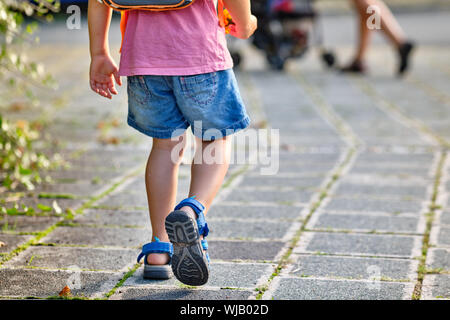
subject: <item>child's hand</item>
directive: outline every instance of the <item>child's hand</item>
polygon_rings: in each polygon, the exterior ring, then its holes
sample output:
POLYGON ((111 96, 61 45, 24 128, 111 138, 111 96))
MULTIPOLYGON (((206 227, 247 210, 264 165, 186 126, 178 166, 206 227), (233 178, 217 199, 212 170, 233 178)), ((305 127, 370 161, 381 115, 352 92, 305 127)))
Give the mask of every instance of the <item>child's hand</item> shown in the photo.
POLYGON ((123 84, 118 73, 118 69, 115 63, 112 58, 108 55, 98 55, 92 57, 90 68, 90 85, 92 90, 100 95, 109 99, 111 99, 113 94, 115 95, 118 93, 115 87, 114 80, 120 86, 123 84))
POLYGON ((257 28, 257 19, 253 14, 252 16, 251 14, 249 23, 245 26, 241 26, 237 24, 233 24, 229 25, 229 34, 235 37, 242 39, 247 39, 254 33, 257 28))

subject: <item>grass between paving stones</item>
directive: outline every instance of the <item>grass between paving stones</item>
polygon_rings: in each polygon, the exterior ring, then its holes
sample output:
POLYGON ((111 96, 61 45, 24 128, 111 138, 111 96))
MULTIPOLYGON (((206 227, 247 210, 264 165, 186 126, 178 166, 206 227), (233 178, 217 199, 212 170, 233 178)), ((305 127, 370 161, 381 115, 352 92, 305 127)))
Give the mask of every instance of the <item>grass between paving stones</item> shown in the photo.
POLYGON ((235 172, 231 174, 231 175, 227 180, 221 187, 221 189, 225 189, 229 187, 236 178, 244 173, 250 168, 249 164, 247 164, 235 172))
MULTIPOLYGON (((53 231, 58 227, 60 222, 58 222, 43 231, 36 233, 35 237, 31 239, 24 244, 20 245, 10 252, 3 256, 3 258, 0 262, 0 266, 29 247, 33 245, 38 245, 38 242, 53 231)), ((100 195, 93 197, 78 208, 75 212, 77 214, 82 214, 84 209, 90 208, 90 205, 101 199, 115 190, 116 188, 127 180, 135 176, 141 172, 142 168, 141 167, 138 169, 133 171, 122 178, 105 191, 100 194, 100 195)))
POLYGON ((78 196, 71 194, 67 194, 49 193, 39 193, 38 196, 38 198, 45 199, 75 199, 79 198, 78 196))
POLYGON ((443 92, 437 89, 431 85, 419 78, 414 76, 410 76, 405 79, 409 82, 414 85, 423 91, 434 99, 444 104, 450 105, 450 96, 443 92))
POLYGON ((291 255, 301 236, 306 229, 306 226, 314 212, 320 207, 323 201, 328 195, 331 188, 336 182, 340 178, 341 174, 345 167, 349 165, 356 154, 357 150, 363 146, 362 142, 359 138, 347 124, 333 109, 326 101, 316 87, 310 84, 302 74, 297 72, 292 74, 293 77, 310 97, 314 105, 318 110, 322 117, 328 121, 345 141, 348 147, 348 149, 344 159, 332 175, 330 180, 320 193, 317 201, 313 203, 307 216, 301 226, 292 239, 287 251, 280 260, 279 263, 265 285, 256 289, 257 293, 256 298, 257 300, 261 299, 273 279, 280 274, 281 271, 287 264, 291 255))
POLYGON ((293 251, 300 239, 304 231, 306 231, 306 226, 308 222, 314 213, 321 205, 323 201, 328 195, 328 193, 331 188, 336 182, 338 180, 343 169, 350 163, 356 152, 356 148, 350 148, 347 152, 346 156, 339 166, 334 174, 333 173, 330 180, 320 193, 319 199, 313 203, 308 214, 304 220, 299 230, 295 234, 290 243, 287 251, 281 258, 279 263, 276 267, 274 271, 269 278, 266 284, 261 287, 255 289, 257 293, 256 298, 258 300, 262 299, 262 297, 269 287, 269 286, 273 279, 279 275, 283 268, 289 263, 289 259, 293 251))
POLYGON ((443 172, 444 165, 448 155, 444 152, 442 152, 437 167, 432 196, 431 203, 429 207, 429 211, 426 215, 426 228, 425 233, 423 238, 422 249, 422 254, 419 260, 419 264, 417 272, 418 274, 418 278, 414 290, 412 297, 413 300, 420 300, 422 292, 422 288, 423 282, 425 276, 429 271, 434 272, 426 268, 426 260, 429 248, 430 248, 430 237, 432 226, 436 212, 437 208, 440 208, 437 204, 437 200, 439 195, 439 189, 443 172))
POLYGON ((120 288, 127 279, 132 276, 135 272, 140 266, 141 265, 140 263, 136 263, 122 278, 109 292, 105 294, 105 299, 109 299, 115 292, 118 288, 120 288))
POLYGON ((358 77, 354 76, 352 82, 364 93, 370 98, 377 103, 380 109, 389 114, 395 114, 399 116, 402 120, 404 122, 408 124, 425 135, 429 136, 433 140, 437 142, 441 147, 448 149, 450 148, 450 142, 445 139, 435 132, 424 123, 415 119, 410 118, 409 116, 405 114, 403 110, 394 103, 389 101, 380 94, 369 84, 367 80, 364 80, 358 77))

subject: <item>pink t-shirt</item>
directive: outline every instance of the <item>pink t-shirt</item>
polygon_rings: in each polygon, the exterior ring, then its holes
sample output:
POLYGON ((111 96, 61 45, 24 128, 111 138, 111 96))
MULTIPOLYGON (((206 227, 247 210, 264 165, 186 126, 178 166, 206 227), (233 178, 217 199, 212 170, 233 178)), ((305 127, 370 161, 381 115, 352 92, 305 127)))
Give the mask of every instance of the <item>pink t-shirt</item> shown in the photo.
POLYGON ((178 10, 158 12, 139 10, 130 11, 122 49, 119 72, 121 76, 142 75, 190 75, 213 72, 233 68, 233 63, 227 47, 224 28, 220 27, 215 6, 213 0, 196 0, 191 6, 178 10))

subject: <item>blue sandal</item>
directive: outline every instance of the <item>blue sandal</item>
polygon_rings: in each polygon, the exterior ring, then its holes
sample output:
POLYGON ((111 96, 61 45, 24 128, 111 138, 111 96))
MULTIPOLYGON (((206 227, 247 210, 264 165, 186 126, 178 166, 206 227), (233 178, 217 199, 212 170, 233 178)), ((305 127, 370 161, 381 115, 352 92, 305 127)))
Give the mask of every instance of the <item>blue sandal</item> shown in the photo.
POLYGON ((209 275, 209 266, 210 260, 207 252, 208 248, 208 244, 205 239, 199 240, 202 234, 204 238, 209 234, 209 229, 203 213, 205 207, 199 202, 192 197, 182 200, 167 217, 165 223, 166 230, 170 240, 173 244, 174 252, 172 259, 172 270, 177 279, 183 283, 188 285, 199 286, 204 284, 208 281, 209 275), (197 215, 196 221, 186 212, 178 209, 187 206, 191 207, 197 215))
POLYGON ((162 242, 155 236, 155 242, 151 242, 146 244, 142 247, 142 250, 137 259, 138 264, 142 258, 145 257, 144 264, 144 272, 143 277, 146 279, 170 279, 173 275, 170 264, 173 253, 173 245, 169 242, 162 242), (148 264, 147 260, 147 256, 152 253, 168 253, 170 259, 168 264, 164 265, 152 265, 148 264))

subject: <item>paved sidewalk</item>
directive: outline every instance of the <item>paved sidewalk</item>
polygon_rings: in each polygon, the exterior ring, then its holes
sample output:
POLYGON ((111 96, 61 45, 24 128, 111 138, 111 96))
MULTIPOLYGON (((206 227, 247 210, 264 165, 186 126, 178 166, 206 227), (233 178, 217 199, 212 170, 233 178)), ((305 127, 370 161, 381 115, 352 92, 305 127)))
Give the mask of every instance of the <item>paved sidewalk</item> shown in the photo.
MULTIPOLYGON (((60 90, 54 93, 43 92, 49 102, 60 102, 62 108, 7 113, 10 120, 44 116, 49 123, 48 132, 71 166, 49 172, 55 182, 42 185, 32 192, 1 194, 7 208, 17 203, 35 207, 39 204, 50 205, 56 200, 63 213, 43 212, 35 216, 19 215, 0 215, 0 241, 7 245, 0 248, 0 297, 10 299, 30 297, 43 298, 56 296, 68 284, 74 297, 113 299, 450 299, 450 153, 450 67, 450 43, 442 37, 435 43, 424 44, 416 53, 413 72, 403 80, 392 77, 395 61, 391 51, 384 46, 375 46, 370 57, 371 75, 367 77, 345 76, 323 69, 314 51, 304 59, 290 64, 287 73, 267 71, 261 53, 246 48, 244 69, 236 75, 255 128, 280 129, 279 173, 275 175, 260 175, 263 166, 249 163, 232 165, 218 198, 207 217, 211 230, 209 237, 212 273, 207 285, 197 288, 187 287, 174 279, 167 281, 142 280, 143 266, 135 262, 141 246, 151 238, 143 176, 144 165, 152 142, 126 125, 126 88, 110 102, 90 93, 87 82, 88 60, 86 45, 86 28, 73 36, 73 43, 52 38, 45 28, 42 43, 35 51, 36 56, 44 60, 60 82, 60 90)), ((186 195, 189 182, 189 165, 183 164, 180 172, 179 199, 186 195)), ((335 47, 340 57, 350 56, 350 45, 336 42, 335 47)), ((340 33, 338 21, 331 17, 328 23, 337 25, 329 34, 340 33)), ((448 20, 435 24, 448 29, 448 20)), ((426 21, 432 20, 433 14, 421 17, 426 21)), ((59 29, 54 35, 65 35, 59 29)))

